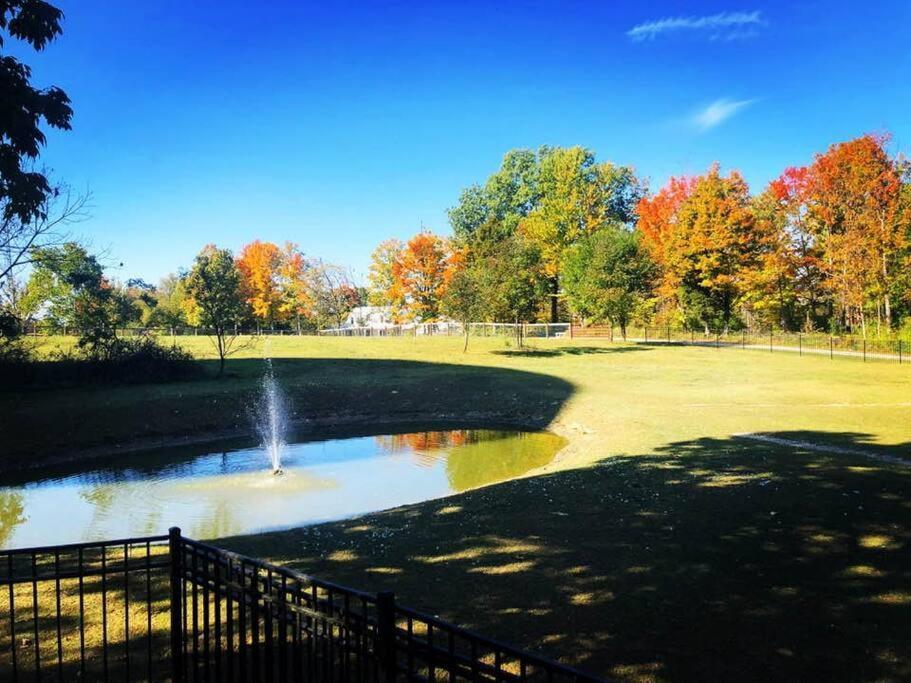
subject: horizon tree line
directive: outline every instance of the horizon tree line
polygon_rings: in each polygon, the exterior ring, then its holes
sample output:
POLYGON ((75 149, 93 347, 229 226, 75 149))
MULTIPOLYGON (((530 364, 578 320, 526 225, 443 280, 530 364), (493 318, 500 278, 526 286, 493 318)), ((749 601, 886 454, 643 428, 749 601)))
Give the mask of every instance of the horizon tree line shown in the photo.
POLYGON ((888 135, 868 134, 831 146, 805 166, 788 168, 755 196, 739 172, 723 173, 717 162, 701 175, 673 177, 654 194, 632 168, 597 161, 593 152, 579 147, 510 151, 485 183, 468 186, 448 213, 454 237, 444 239, 424 230, 407 242, 385 240, 374 250, 368 283, 370 302, 392 307, 397 321, 429 321, 443 315, 462 320, 467 312, 477 321, 525 322, 571 320, 612 324, 624 331, 631 322, 719 332, 749 328, 840 333, 887 334, 911 323, 911 166, 906 159, 888 153, 888 135))
MULTIPOLYGON (((367 303, 388 307, 395 322, 425 322, 446 318, 466 322, 577 321, 612 324, 624 332, 634 322, 718 332, 747 328, 861 333, 892 331, 911 320, 911 174, 907 161, 887 153, 888 136, 867 134, 832 146, 806 166, 789 168, 754 196, 738 171, 723 173, 717 163, 698 176, 673 177, 654 194, 631 167, 598 161, 593 152, 580 147, 510 151, 487 181, 466 188, 448 214, 454 235, 445 238, 423 229, 407 241, 385 239, 374 250, 365 288, 358 286, 346 268, 305 256, 296 244, 252 240, 235 254, 221 253, 223 297, 230 300, 231 329, 278 328, 300 332, 341 325, 351 308, 367 303)), ((31 273, 25 284, 8 277, 5 309, 24 322, 41 318, 54 329, 84 326, 87 291, 79 273, 96 271, 97 261, 83 248, 70 242, 30 250, 31 273)), ((214 327, 212 316, 204 312, 198 274, 201 262, 220 250, 208 244, 190 269, 166 276, 156 287, 135 279, 120 284, 99 275, 93 291, 105 296, 110 327, 214 327)))

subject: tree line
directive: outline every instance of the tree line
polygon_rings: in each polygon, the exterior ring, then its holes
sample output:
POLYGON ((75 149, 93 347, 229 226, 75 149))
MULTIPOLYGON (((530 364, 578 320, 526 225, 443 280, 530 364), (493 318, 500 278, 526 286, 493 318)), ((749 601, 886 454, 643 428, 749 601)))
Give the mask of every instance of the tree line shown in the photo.
POLYGON ((620 326, 622 333, 632 321, 714 332, 748 328, 885 334, 911 322, 911 167, 904 158, 888 153, 889 136, 869 134, 830 146, 804 166, 788 168, 756 195, 737 171, 724 173, 716 163, 702 175, 674 177, 653 194, 631 167, 597 161, 594 153, 581 147, 510 151, 486 182, 467 187, 448 214, 454 236, 446 239, 423 231, 408 241, 385 240, 373 253, 367 289, 372 303, 389 306, 398 320, 429 321, 444 315, 457 320, 522 322, 579 320, 620 326))

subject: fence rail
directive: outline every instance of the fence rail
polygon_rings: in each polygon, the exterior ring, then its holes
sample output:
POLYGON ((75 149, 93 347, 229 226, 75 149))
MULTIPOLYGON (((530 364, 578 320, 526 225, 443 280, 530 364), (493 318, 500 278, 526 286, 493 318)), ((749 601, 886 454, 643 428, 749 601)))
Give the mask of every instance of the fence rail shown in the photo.
POLYGON ((175 527, 168 535, 16 550, 0 550, 0 666, 0 681, 86 680, 169 681, 365 681, 598 681, 595 677, 498 642, 396 603, 393 593, 375 594, 348 588, 183 537, 175 527))

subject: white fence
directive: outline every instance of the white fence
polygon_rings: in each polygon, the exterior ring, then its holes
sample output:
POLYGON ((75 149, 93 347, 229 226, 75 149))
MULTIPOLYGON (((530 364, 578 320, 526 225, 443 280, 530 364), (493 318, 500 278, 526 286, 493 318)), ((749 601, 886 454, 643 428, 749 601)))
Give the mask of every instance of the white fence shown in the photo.
MULTIPOLYGON (((437 322, 433 323, 414 323, 381 327, 353 327, 331 328, 320 330, 319 334, 323 336, 366 337, 441 336, 461 336, 465 332, 463 324, 455 322, 437 322)), ((518 334, 527 338, 550 338, 570 336, 570 323, 469 323, 468 335, 476 337, 514 337, 518 334)))

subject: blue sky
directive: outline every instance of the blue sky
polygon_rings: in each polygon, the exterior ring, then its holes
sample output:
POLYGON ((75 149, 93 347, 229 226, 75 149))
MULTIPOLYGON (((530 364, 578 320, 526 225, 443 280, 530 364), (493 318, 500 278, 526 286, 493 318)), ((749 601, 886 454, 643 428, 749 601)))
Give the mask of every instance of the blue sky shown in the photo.
POLYGON ((601 159, 634 165, 657 188, 672 174, 701 172, 714 160, 742 171, 755 190, 788 166, 804 163, 829 144, 868 131, 891 131, 895 149, 911 151, 911 50, 908 43, 911 2, 658 3, 555 0, 361 3, 215 0, 126 2, 59 0, 66 14, 65 34, 38 57, 16 47, 33 67, 37 83, 61 85, 70 95, 76 112, 71 133, 50 133, 43 161, 71 185, 93 191, 92 217, 78 228, 96 249, 105 249, 115 277, 153 280, 190 262, 200 247, 209 241, 236 249, 253 238, 298 242, 307 254, 343 263, 363 275, 376 242, 391 236, 407 237, 423 226, 446 234, 446 208, 454 204, 462 187, 486 178, 509 148, 580 144, 594 149, 601 159))

